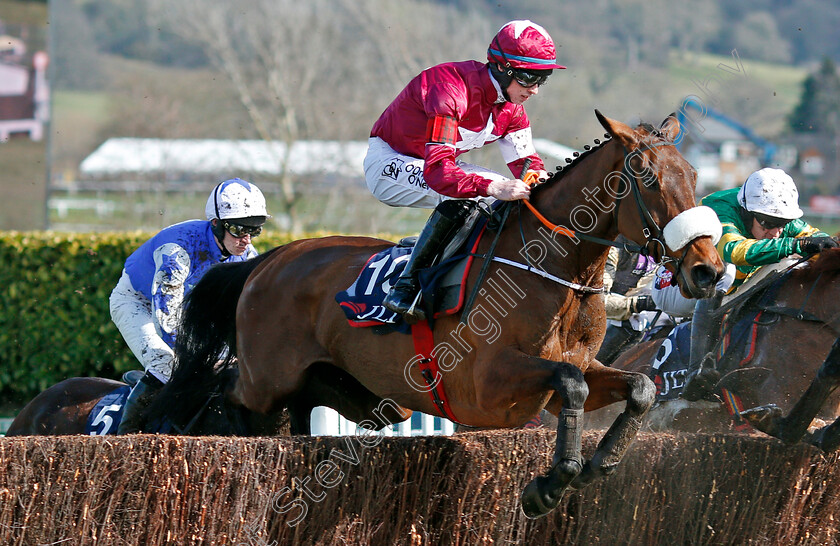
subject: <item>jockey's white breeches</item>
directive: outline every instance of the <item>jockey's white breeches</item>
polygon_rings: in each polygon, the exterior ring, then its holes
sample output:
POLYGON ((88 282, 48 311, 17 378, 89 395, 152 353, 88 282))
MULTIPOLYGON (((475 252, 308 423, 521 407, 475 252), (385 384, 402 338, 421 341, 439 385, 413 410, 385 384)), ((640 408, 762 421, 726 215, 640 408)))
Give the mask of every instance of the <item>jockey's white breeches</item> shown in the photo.
POLYGON ((152 314, 151 303, 144 295, 133 288, 127 273, 123 270, 120 280, 110 295, 110 311, 111 317, 134 355, 146 370, 162 382, 166 383, 171 375, 174 358, 174 352, 164 341, 156 329, 152 314))
MULTIPOLYGON (((393 150, 385 141, 378 137, 371 137, 369 141, 369 147, 364 162, 364 168, 367 187, 377 199, 390 206, 399 207, 434 208, 443 201, 450 198, 436 192, 428 186, 423 177, 424 160, 401 154, 393 150)), ((503 180, 508 178, 494 171, 482 167, 456 160, 458 167, 470 174, 475 173, 491 180, 503 180)))

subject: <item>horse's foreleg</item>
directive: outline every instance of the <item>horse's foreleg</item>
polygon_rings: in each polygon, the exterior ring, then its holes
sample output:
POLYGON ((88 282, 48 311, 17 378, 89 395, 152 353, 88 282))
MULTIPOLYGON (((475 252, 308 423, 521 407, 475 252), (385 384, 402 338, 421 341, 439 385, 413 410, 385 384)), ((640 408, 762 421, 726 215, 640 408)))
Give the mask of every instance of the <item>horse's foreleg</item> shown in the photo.
POLYGON ((287 409, 289 414, 290 424, 290 435, 300 435, 311 436, 311 413, 315 406, 308 402, 298 400, 294 400, 287 404, 287 409))
POLYGON ((816 431, 807 437, 806 442, 819 448, 827 453, 830 453, 840 448, 840 418, 836 418, 834 422, 816 431))
POLYGON ((562 398, 563 406, 558 422, 556 445, 551 469, 544 475, 537 477, 528 484, 522 494, 522 508, 526 516, 533 518, 545 515, 556 507, 565 491, 583 467, 581 448, 583 424, 583 406, 589 391, 582 373, 577 367, 567 363, 557 363, 549 380, 550 387, 562 398))
MULTIPOLYGON (((787 443, 795 443, 802 439, 808 427, 829 397, 840 384, 840 338, 834 342, 828 355, 818 371, 816 376, 806 391, 791 410, 787 416, 782 417, 780 408, 772 404, 749 409, 741 414, 751 425, 762 432, 780 439, 787 443)), ((840 427, 835 423, 817 432, 809 442, 822 448, 823 437, 828 444, 837 443, 840 439, 832 442, 831 437, 840 434, 840 430, 833 432, 831 431, 840 427)))
POLYGON ((633 440, 642 426, 642 419, 652 405, 655 397, 655 385, 648 377, 640 373, 619 371, 611 368, 595 367, 586 374, 587 382, 593 387, 598 386, 598 392, 603 396, 607 396, 609 401, 625 396, 627 401, 625 409, 615 420, 602 439, 592 457, 586 464, 581 472, 571 484, 573 488, 578 489, 590 483, 596 479, 613 473, 633 440))

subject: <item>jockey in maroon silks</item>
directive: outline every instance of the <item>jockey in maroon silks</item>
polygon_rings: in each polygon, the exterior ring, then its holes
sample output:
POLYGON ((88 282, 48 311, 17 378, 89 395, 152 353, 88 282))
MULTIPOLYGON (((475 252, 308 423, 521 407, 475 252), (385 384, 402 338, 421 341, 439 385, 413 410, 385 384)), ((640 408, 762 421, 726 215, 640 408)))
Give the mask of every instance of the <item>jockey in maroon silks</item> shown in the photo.
POLYGON ((384 306, 413 320, 424 320, 425 312, 414 304, 419 289, 417 274, 422 268, 431 265, 439 252, 461 227, 482 198, 505 200, 527 199, 530 193, 527 182, 547 177, 542 161, 533 147, 530 123, 522 105, 545 84, 553 70, 566 68, 557 64, 554 43, 544 28, 530 21, 518 20, 505 24, 492 40, 487 53, 488 63, 469 61, 444 63, 425 70, 415 77, 387 108, 373 126, 364 165, 368 188, 381 201, 391 206, 435 208, 419 237, 404 271, 383 302, 384 306), (510 178, 486 169, 457 159, 461 154, 495 141, 499 142, 503 158, 514 177, 510 178), (528 173, 522 173, 527 160, 531 160, 528 173))

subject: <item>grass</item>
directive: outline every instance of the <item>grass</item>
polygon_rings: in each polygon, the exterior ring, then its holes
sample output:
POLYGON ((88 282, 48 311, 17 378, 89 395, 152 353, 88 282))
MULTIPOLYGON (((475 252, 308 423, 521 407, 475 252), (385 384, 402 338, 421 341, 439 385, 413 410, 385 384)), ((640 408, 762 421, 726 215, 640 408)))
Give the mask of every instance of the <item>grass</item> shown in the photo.
POLYGON ((57 90, 52 92, 51 155, 53 176, 69 179, 75 179, 79 163, 101 144, 103 127, 111 121, 111 100, 106 92, 92 92, 57 90))
POLYGON ((747 59, 740 59, 740 67, 734 56, 725 56, 702 53, 685 52, 672 54, 670 65, 668 69, 669 76, 675 84, 687 84, 693 87, 699 93, 692 80, 698 81, 713 75, 723 79, 730 73, 723 67, 729 67, 734 70, 743 69, 745 77, 754 79, 767 85, 774 90, 779 98, 786 103, 790 103, 791 107, 798 101, 801 90, 801 86, 808 73, 807 69, 786 65, 769 63, 747 59))
POLYGON ((749 126, 758 134, 771 139, 786 131, 786 117, 797 106, 802 90, 802 85, 809 72, 804 68, 725 56, 702 53, 673 53, 668 71, 669 82, 676 88, 685 90, 684 95, 696 94, 710 107, 715 108, 749 126), (700 89, 703 84, 708 85, 709 90, 700 89))
POLYGON ((101 123, 105 123, 110 120, 109 109, 109 97, 107 93, 101 92, 95 92, 64 90, 56 90, 53 95, 52 107, 54 112, 66 116, 71 114, 89 119, 94 122, 101 123))
POLYGON ((0 212, 0 230, 34 230, 43 229, 45 218, 44 200, 46 193, 46 141, 34 142, 25 137, 13 137, 8 142, 0 143, 0 189, 5 203, 0 212))

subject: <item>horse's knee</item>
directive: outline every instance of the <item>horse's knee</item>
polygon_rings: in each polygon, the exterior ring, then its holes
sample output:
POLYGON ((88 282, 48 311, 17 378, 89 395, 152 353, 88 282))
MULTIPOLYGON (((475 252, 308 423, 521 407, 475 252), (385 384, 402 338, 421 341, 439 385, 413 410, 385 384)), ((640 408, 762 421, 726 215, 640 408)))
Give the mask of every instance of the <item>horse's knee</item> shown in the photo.
POLYGON ((626 411, 632 415, 641 415, 647 412, 654 402, 656 393, 656 387, 652 380, 644 374, 634 374, 629 377, 627 382, 628 388, 628 393, 626 411))
POLYGON ((555 391, 560 395, 563 401, 564 407, 573 408, 582 408, 589 393, 589 388, 584 378, 584 374, 579 368, 567 363, 560 363, 555 370, 552 380, 555 391))

